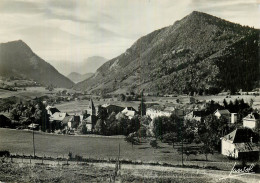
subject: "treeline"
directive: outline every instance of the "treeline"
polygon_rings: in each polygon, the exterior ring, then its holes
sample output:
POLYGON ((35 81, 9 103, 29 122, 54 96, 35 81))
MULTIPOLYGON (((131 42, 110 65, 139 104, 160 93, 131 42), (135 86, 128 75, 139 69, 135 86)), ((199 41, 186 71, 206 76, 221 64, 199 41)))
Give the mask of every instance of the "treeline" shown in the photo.
POLYGON ((250 91, 258 85, 259 77, 259 31, 253 31, 245 37, 231 46, 225 49, 221 56, 215 59, 214 58, 214 63, 218 66, 219 70, 217 86, 222 90, 230 90, 232 95, 240 89, 242 89, 245 91, 250 91))
POLYGON ((151 120, 149 117, 145 116, 144 110, 146 109, 145 105, 142 101, 137 109, 139 109, 135 115, 130 119, 129 118, 129 117, 122 113, 115 114, 117 113, 113 112, 110 114, 107 113, 106 109, 101 106, 98 106, 98 112, 95 125, 94 128, 94 133, 102 135, 128 135, 131 133, 138 132, 141 136, 145 136, 150 133, 148 127, 151 120))
POLYGON ((57 128, 55 124, 54 123, 50 123, 49 118, 49 116, 46 109, 45 110, 45 106, 40 99, 30 101, 26 102, 20 102, 15 104, 9 105, 10 118, 11 120, 9 125, 6 125, 11 128, 21 127, 25 127, 31 124, 32 123, 37 124, 41 126, 41 130, 45 132, 52 132, 57 128))
POLYGON ((214 101, 207 103, 205 111, 203 111, 204 115, 200 121, 194 120, 185 120, 173 114, 169 117, 163 116, 155 118, 153 122, 153 131, 155 138, 160 140, 164 142, 171 142, 174 148, 174 143, 183 143, 186 145, 183 149, 185 154, 194 153, 200 153, 205 154, 207 160, 208 154, 213 154, 215 150, 220 151, 220 138, 229 133, 235 129, 241 126, 242 118, 246 116, 248 113, 253 111, 249 104, 245 103, 243 99, 232 102, 231 100, 228 104, 224 99, 224 107, 214 101), (231 120, 222 116, 218 119, 213 113, 218 109, 227 109, 231 112, 238 113, 238 122, 232 125, 229 120, 231 120), (193 143, 197 144, 197 148, 190 148, 189 144, 193 143))

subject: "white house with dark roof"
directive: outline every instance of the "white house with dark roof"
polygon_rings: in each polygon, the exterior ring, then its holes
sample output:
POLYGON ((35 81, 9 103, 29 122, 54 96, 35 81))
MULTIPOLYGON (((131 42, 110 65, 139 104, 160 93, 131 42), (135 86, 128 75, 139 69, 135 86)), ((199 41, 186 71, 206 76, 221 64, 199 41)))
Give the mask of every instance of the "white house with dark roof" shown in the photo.
POLYGON ((126 107, 123 111, 122 109, 122 113, 126 115, 129 119, 132 119, 137 112, 133 107, 126 107))
POLYGON ((226 118, 230 119, 230 115, 231 115, 229 111, 227 109, 221 110, 217 109, 214 113, 214 115, 219 119, 222 115, 222 117, 226 117, 226 118))
POLYGON ((165 116, 169 117, 170 116, 172 112, 170 111, 159 110, 151 108, 148 108, 146 111, 146 115, 150 117, 152 120, 157 117, 161 116, 165 116))
POLYGON ((46 108, 48 114, 51 116, 55 113, 58 112, 60 112, 57 108, 52 106, 48 105, 46 108))
POLYGON ((55 112, 54 114, 50 116, 50 122, 55 121, 62 122, 66 116, 70 116, 66 113, 62 112, 55 112))
POLYGON ((248 128, 253 129, 257 127, 259 124, 260 126, 260 115, 257 113, 252 113, 248 114, 244 119, 243 117, 243 126, 248 128))
POLYGON ((237 159, 246 158, 259 159, 259 148, 257 144, 259 140, 259 136, 250 129, 237 129, 233 131, 225 136, 221 138, 221 154, 230 157, 237 159))

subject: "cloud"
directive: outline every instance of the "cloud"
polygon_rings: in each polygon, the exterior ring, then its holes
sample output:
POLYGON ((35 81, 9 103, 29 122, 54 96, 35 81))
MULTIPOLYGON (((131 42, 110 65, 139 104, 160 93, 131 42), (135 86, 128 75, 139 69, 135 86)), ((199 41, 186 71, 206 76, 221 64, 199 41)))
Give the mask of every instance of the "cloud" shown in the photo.
POLYGON ((48 2, 48 6, 50 7, 54 7, 59 8, 71 10, 76 8, 77 6, 77 5, 76 1, 60 0, 49 0, 48 2))
POLYGON ((244 25, 254 26, 259 28, 259 21, 260 13, 258 3, 254 0, 217 0, 149 0, 44 0, 46 1, 38 0, 0 0, 0 42, 11 41, 15 39, 22 39, 38 54, 43 58, 47 60, 66 60, 78 62, 90 56, 97 55, 103 56, 107 58, 112 58, 118 56, 128 48, 139 38, 153 31, 172 24, 185 16, 195 10, 202 11, 225 19, 230 21, 244 25))
POLYGON ((43 11, 44 9, 44 8, 40 6, 36 3, 28 1, 24 1, 14 0, 13 1, 7 0, 1 0, 0 3, 0 12, 3 13, 9 13, 22 14, 26 14, 39 13, 43 11))
POLYGON ((79 17, 69 14, 64 14, 66 13, 60 14, 56 13, 51 10, 49 10, 45 12, 45 15, 47 19, 54 19, 65 20, 69 20, 74 22, 85 23, 94 23, 94 21, 89 20, 85 19, 77 18, 79 17))

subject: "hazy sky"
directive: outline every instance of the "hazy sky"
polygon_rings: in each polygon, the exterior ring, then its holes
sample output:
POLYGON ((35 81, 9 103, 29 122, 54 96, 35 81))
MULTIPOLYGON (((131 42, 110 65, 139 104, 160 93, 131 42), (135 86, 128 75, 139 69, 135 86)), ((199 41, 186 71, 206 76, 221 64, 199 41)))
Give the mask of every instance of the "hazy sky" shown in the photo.
POLYGON ((160 28, 170 25, 195 10, 204 12, 244 25, 254 26, 256 28, 260 28, 260 1, 256 0, 0 0, 0 42, 6 42, 21 39, 27 43, 32 48, 34 52, 47 61, 52 62, 52 60, 69 60, 75 62, 81 61, 90 56, 97 55, 105 57, 109 59, 117 56, 122 53, 134 43, 140 37, 160 28))

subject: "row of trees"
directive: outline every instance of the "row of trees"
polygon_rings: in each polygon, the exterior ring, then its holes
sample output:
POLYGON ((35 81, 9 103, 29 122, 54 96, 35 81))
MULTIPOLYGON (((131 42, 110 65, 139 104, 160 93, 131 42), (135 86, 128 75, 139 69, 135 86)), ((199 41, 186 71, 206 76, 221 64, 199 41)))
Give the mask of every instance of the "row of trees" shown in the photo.
POLYGON ((242 98, 241 100, 235 100, 234 104, 231 100, 228 104, 224 99, 224 107, 213 101, 207 102, 206 108, 203 112, 205 116, 203 117, 201 121, 191 120, 185 120, 173 114, 169 117, 163 116, 155 118, 153 122, 153 131, 156 139, 162 140, 164 142, 168 142, 172 143, 174 149, 174 143, 183 143, 187 145, 179 151, 187 155, 201 153, 205 154, 207 160, 208 154, 212 153, 216 150, 220 150, 220 138, 229 133, 239 126, 241 126, 241 123, 234 124, 230 124, 229 120, 224 117, 217 118, 213 113, 218 109, 227 109, 231 112, 236 112, 240 121, 242 121, 242 118, 246 116, 252 109, 249 104, 245 103, 242 98), (191 148, 189 144, 193 143, 197 144, 197 147, 191 148))
POLYGON ((145 131, 151 120, 147 117, 145 116, 146 112, 146 104, 145 104, 143 99, 141 99, 141 101, 138 107, 138 111, 136 115, 133 118, 129 119, 125 114, 121 113, 115 114, 117 113, 113 112, 110 114, 108 114, 107 110, 101 106, 98 106, 98 112, 96 122, 94 129, 94 132, 98 134, 105 135, 127 135, 131 133, 138 132, 139 128, 142 133, 142 134, 146 134, 142 131, 145 131))
POLYGON ((205 121, 187 120, 182 119, 172 114, 170 117, 161 116, 154 119, 154 127, 153 131, 156 138, 165 142, 171 142, 174 149, 174 144, 177 143, 191 144, 193 143, 197 144, 197 148, 189 148, 189 145, 184 148, 184 153, 200 153, 198 152, 205 154, 207 160, 207 155, 214 152, 214 150, 219 150, 220 144, 220 138, 234 129, 236 127, 233 125, 229 125, 228 121, 223 116, 218 120, 216 116, 212 115, 205 117, 205 121))
POLYGON ((11 108, 10 113, 10 117, 13 122, 13 127, 18 126, 25 125, 29 125, 30 123, 34 123, 40 125, 42 131, 49 131, 47 132, 54 131, 51 129, 56 128, 52 125, 54 124, 50 124, 49 117, 49 115, 48 115, 44 105, 41 100, 35 100, 24 103, 20 102, 20 103, 15 104, 10 107, 11 108))

